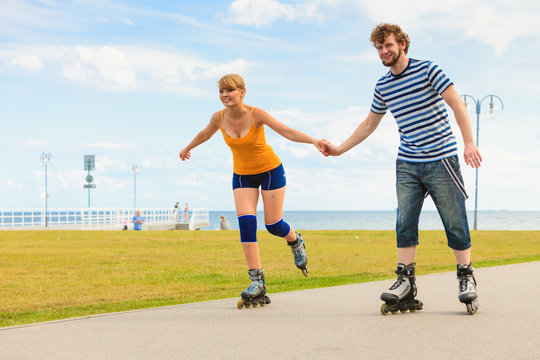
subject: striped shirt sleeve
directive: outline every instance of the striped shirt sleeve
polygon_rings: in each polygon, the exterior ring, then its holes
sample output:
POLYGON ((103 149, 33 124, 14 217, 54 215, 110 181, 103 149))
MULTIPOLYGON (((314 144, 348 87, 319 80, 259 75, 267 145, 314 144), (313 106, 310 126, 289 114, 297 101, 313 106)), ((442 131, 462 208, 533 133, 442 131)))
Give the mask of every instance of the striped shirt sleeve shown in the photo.
POLYGON ((453 85, 453 83, 445 74, 439 66, 434 63, 430 61, 428 64, 427 73, 429 82, 437 92, 440 96, 450 85, 453 85))
POLYGON ((371 111, 378 114, 384 114, 386 113, 388 108, 383 99, 379 91, 376 86, 374 93, 374 95, 371 107, 371 111))

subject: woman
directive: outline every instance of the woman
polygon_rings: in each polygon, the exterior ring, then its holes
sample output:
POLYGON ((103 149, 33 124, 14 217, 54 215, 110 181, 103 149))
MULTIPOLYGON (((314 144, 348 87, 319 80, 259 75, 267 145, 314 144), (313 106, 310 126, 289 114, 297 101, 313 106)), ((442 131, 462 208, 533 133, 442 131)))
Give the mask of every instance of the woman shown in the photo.
POLYGON ((292 227, 283 220, 283 206, 286 182, 284 170, 279 158, 265 141, 264 124, 291 141, 313 144, 322 151, 321 141, 289 127, 278 121, 265 111, 243 103, 246 92, 245 83, 241 76, 230 73, 219 80, 219 96, 225 108, 213 114, 209 123, 179 154, 182 161, 190 158, 192 149, 207 141, 220 129, 226 143, 231 149, 233 156, 233 191, 242 244, 249 271, 251 285, 241 293, 242 298, 238 303, 238 307, 271 303, 266 294, 264 272, 261 265, 256 235, 257 226, 256 213, 260 186, 264 207, 264 213, 266 228, 273 235, 285 238, 292 251, 296 266, 307 276, 307 259, 304 240, 292 227))

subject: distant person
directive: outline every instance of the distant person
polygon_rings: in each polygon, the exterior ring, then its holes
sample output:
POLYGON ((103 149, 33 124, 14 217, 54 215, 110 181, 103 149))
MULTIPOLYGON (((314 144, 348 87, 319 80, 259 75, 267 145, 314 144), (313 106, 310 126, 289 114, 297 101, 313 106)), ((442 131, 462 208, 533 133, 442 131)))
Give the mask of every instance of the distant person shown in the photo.
POLYGON ((183 217, 184 217, 184 221, 188 221, 188 212, 189 210, 188 203, 186 203, 184 208, 184 212, 183 217))
POLYGON ((450 80, 441 68, 431 61, 408 58, 409 38, 398 25, 380 24, 371 32, 371 40, 384 66, 390 67, 388 73, 379 79, 375 88, 370 112, 349 137, 341 145, 336 146, 324 141, 326 155, 338 156, 364 141, 378 126, 385 113, 390 110, 398 125, 400 140, 396 164, 396 187, 398 207, 396 229, 398 263, 396 272, 397 280, 390 289, 382 293, 381 300, 385 301, 381 308, 383 314, 400 310, 420 310, 423 304, 414 298, 417 291, 415 283, 415 259, 418 242, 418 221, 424 199, 428 194, 432 197, 442 220, 446 233, 448 246, 452 249, 457 263, 458 293, 459 301, 466 304, 468 313, 474 314, 478 306, 476 284, 471 263, 471 242, 465 205, 466 196, 457 155, 457 142, 451 128, 445 103, 451 108, 463 138, 465 163, 474 168, 480 167, 482 159, 480 152, 475 144, 470 121, 465 105, 450 80))
POLYGON ((137 210, 136 214, 137 215, 133 217, 132 221, 134 225, 134 226, 133 230, 137 230, 138 231, 142 230, 143 226, 145 220, 143 219, 145 218, 140 215, 140 210, 137 210))
POLYGON ((283 207, 286 185, 285 171, 280 159, 266 142, 264 124, 282 136, 294 142, 314 144, 322 151, 321 141, 283 124, 262 109, 243 103, 246 92, 245 82, 240 75, 230 74, 222 77, 218 82, 220 99, 225 108, 212 114, 209 124, 178 154, 182 161, 190 158, 191 150, 210 139, 219 129, 225 141, 231 149, 233 157, 233 178, 232 185, 240 231, 240 238, 248 267, 251 284, 241 295, 238 307, 267 302, 265 279, 260 259, 256 233, 257 227, 256 211, 260 191, 264 205, 264 213, 266 228, 273 235, 285 238, 293 253, 296 266, 307 276, 307 259, 304 240, 292 227, 283 220, 283 207))
POLYGON ((179 221, 179 202, 175 202, 177 203, 174 206, 173 215, 175 219, 175 221, 179 221))
POLYGON ((220 225, 220 229, 223 230, 230 230, 230 225, 228 221, 229 220, 226 220, 225 216, 222 215, 221 218, 220 225))
POLYGON ((128 230, 128 219, 126 218, 125 217, 122 223, 123 225, 122 230, 128 230))

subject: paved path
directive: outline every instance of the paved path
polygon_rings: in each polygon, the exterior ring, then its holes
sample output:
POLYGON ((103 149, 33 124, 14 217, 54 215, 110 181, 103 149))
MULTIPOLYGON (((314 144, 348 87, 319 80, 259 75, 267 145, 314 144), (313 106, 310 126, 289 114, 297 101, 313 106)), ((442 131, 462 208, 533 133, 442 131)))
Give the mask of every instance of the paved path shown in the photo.
POLYGON ((422 276, 418 276, 419 298, 424 304, 424 310, 412 313, 382 316, 379 311, 381 303, 378 299, 381 292, 392 284, 392 280, 276 294, 271 294, 272 304, 263 308, 236 309, 237 299, 231 299, 96 316, 79 319, 0 329, 0 359, 128 359, 132 360, 145 359, 351 359, 540 359, 540 262, 476 269, 476 276, 479 283, 480 309, 475 316, 468 315, 463 304, 457 301, 457 282, 454 272, 422 276))

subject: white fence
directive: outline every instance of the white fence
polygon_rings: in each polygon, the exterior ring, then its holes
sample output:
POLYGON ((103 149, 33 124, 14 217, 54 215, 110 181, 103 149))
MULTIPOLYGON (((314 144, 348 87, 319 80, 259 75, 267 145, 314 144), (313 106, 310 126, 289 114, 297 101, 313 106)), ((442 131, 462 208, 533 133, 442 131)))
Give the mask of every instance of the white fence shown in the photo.
POLYGON ((210 227, 209 213, 208 209, 194 209, 191 215, 190 221, 189 224, 189 230, 196 230, 201 228, 210 227))
MULTIPOLYGON (((136 214, 133 208, 87 208, 85 209, 49 209, 46 214, 43 209, 0 209, 0 230, 60 229, 105 230, 122 230, 126 225, 129 230, 133 228, 132 218, 136 214)), ((175 229, 177 223, 182 222, 177 219, 177 215, 174 209, 150 209, 141 208, 140 211, 145 220, 143 230, 154 230, 175 229)), ((189 223, 189 229, 193 230, 210 226, 208 209, 194 209, 185 223, 189 223)))

